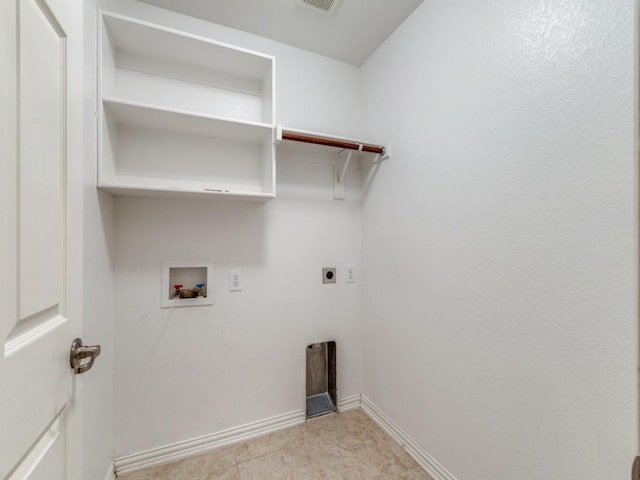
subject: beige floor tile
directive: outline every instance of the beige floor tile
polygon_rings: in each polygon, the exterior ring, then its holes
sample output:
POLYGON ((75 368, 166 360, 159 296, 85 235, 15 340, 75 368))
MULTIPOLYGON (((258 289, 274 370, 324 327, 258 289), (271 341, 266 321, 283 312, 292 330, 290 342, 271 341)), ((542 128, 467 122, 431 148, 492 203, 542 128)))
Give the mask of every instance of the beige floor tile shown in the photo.
POLYGON ((123 480, 338 480, 432 480, 400 446, 361 410, 353 410, 345 413, 324 416, 301 425, 260 437, 202 455, 123 476, 123 480))
POLYGON ((401 475, 400 478, 403 480, 433 480, 433 478, 429 475, 420 467, 417 467, 401 475))
MULTIPOLYGON (((151 480, 155 478, 151 476, 149 476, 149 469, 145 469, 144 471, 121 475, 118 475, 117 479, 128 480, 151 480)), ((154 477, 157 478, 159 477, 154 477)))
POLYGON ((184 480, 240 480, 240 477, 237 465, 236 465, 219 470, 214 470, 201 476, 184 478, 184 480))
POLYGON ((288 429, 263 436, 240 443, 235 448, 235 454, 236 462, 240 463, 281 450, 295 445, 299 445, 303 444, 304 440, 301 427, 293 427, 288 429))
POLYGON ((313 463, 303 466, 294 466, 289 469, 290 476, 290 480, 328 480, 327 474, 323 468, 319 463, 313 463))
POLYGON ((118 477, 119 479, 126 480, 162 480, 170 478, 173 478, 170 469, 165 466, 159 466, 157 467, 153 467, 137 472, 130 474, 126 474, 118 477))
POLYGON ((165 467, 168 472, 175 476, 176 480, 182 480, 182 478, 189 479, 201 474, 215 470, 222 470, 236 465, 234 450, 229 448, 225 448, 220 450, 215 450, 211 452, 186 459, 170 464, 165 467))
POLYGON ((238 468, 240 476, 240 480, 291 480, 290 471, 284 461, 283 455, 279 452, 275 452, 270 454, 258 457, 238 464, 238 468))
POLYGON ((208 479, 207 474, 211 473, 215 473, 222 478, 231 480, 237 477, 237 470, 233 448, 228 447, 204 454, 151 468, 138 472, 120 477, 123 480, 193 480, 208 479), (236 477, 229 476, 228 470, 236 471, 236 477))
POLYGON ((282 452, 278 452, 264 456, 242 463, 238 465, 240 480, 326 480, 328 477, 322 466, 317 461, 301 462, 298 460, 291 462, 291 458, 287 458, 286 454, 282 452))
POLYGON ((232 466, 236 464, 235 453, 235 446, 230 446, 219 449, 213 450, 207 453, 200 456, 207 465, 214 465, 220 468, 225 467, 232 466))

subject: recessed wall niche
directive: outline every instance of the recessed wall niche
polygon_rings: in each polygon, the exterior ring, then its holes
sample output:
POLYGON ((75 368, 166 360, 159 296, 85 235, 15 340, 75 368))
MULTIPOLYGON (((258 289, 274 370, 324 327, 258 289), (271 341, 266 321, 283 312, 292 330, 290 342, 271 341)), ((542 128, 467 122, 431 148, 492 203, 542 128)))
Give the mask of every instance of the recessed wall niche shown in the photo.
POLYGON ((162 261, 162 283, 161 304, 162 308, 182 307, 204 305, 213 305, 213 300, 212 282, 213 274, 213 266, 212 262, 206 261, 162 261))

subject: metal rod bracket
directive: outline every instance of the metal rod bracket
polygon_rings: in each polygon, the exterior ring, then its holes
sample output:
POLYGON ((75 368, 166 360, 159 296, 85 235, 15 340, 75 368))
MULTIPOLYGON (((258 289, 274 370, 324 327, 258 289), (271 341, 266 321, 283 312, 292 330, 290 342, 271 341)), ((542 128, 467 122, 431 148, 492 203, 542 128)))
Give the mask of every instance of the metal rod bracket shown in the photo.
POLYGON ((342 155, 339 154, 336 162, 335 173, 334 195, 334 199, 341 200, 345 199, 345 189, 344 182, 345 176, 353 154, 354 150, 349 150, 344 159, 342 159, 342 155))

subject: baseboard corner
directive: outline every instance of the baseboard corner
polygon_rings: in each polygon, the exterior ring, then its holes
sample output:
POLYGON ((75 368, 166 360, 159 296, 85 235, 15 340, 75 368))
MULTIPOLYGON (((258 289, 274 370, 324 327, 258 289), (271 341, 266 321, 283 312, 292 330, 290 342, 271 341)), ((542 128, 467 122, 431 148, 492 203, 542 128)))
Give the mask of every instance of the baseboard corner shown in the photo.
POLYGON ((413 459, 435 480, 457 480, 454 476, 412 438, 394 422, 388 417, 367 397, 363 393, 361 403, 362 410, 366 414, 402 446, 413 459))
POLYGON ((112 462, 111 461, 107 469, 107 471, 105 476, 105 480, 114 480, 118 477, 116 477, 114 463, 112 462))
POLYGON ((351 410, 356 409, 361 407, 361 394, 356 394, 338 400, 338 404, 337 406, 338 412, 345 412, 351 410))

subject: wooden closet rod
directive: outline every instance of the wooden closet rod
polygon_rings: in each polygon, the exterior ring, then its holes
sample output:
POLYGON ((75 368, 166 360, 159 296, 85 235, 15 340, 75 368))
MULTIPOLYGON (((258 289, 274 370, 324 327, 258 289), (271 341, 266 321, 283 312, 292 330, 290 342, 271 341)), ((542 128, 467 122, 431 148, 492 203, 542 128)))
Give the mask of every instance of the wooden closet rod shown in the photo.
POLYGON ((300 133, 282 129, 282 139, 315 144, 335 147, 384 155, 385 151, 385 147, 368 144, 363 144, 351 141, 300 133))

